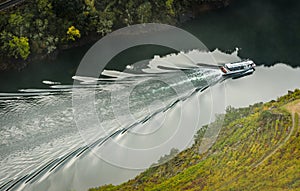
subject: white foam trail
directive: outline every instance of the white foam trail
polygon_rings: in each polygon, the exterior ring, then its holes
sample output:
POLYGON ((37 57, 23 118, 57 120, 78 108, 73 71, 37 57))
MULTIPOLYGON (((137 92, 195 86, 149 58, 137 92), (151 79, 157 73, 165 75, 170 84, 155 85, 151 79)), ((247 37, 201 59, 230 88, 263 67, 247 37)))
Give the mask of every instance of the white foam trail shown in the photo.
POLYGON ((112 70, 103 70, 102 75, 113 78, 99 78, 79 76, 73 76, 72 79, 87 83, 93 83, 98 81, 127 80, 131 77, 141 77, 150 76, 151 74, 166 73, 174 72, 174 70, 189 69, 198 68, 198 63, 201 63, 213 65, 217 65, 222 63, 226 63, 239 61, 242 59, 238 55, 239 48, 236 48, 232 53, 228 54, 221 51, 217 49, 211 52, 203 51, 196 49, 186 52, 180 52, 176 55, 175 53, 160 57, 156 55, 153 59, 148 62, 147 68, 142 69, 143 74, 138 74, 130 73, 134 67, 134 63, 133 65, 127 65, 127 70, 124 72, 112 70))
POLYGON ((128 65, 127 64, 126 69, 130 70, 134 69, 134 66, 132 65, 128 65))
POLYGON ((65 89, 80 88, 94 88, 98 87, 98 86, 94 84, 90 84, 88 85, 56 85, 50 86, 51 88, 58 89, 65 89))
POLYGON ((4 97, 8 98, 6 97, 12 98, 16 98, 22 96, 20 97, 27 96, 41 96, 50 95, 53 93, 49 92, 32 92, 26 93, 28 92, 24 93, 26 92, 22 93, 0 93, 0 98, 6 98, 4 97))
POLYGON ((73 76, 72 79, 75 80, 83 82, 96 82, 100 80, 103 81, 107 81, 116 80, 113 78, 98 78, 83 76, 73 76))
POLYGON ((60 84, 62 83, 58 82, 47 80, 43 80, 42 82, 43 84, 52 85, 56 84, 60 84))
MULTIPOLYGON (((170 54, 162 57, 158 56, 154 56, 154 57, 149 63, 145 69, 142 69, 143 72, 150 74, 157 73, 161 73, 172 72, 179 69, 187 69, 198 68, 198 63, 201 63, 213 65, 217 65, 223 63, 234 62, 242 60, 238 55, 239 48, 236 48, 231 54, 227 54, 217 49, 211 52, 201 51, 196 49, 186 52, 181 52, 177 54, 170 54)), ((105 70, 103 74, 111 77, 122 78, 131 76, 135 75, 128 73, 115 71, 105 70)))
POLYGON ((68 90, 60 89, 20 89, 19 92, 33 93, 44 92, 59 92, 66 91, 68 90))
POLYGON ((122 72, 117 71, 113 70, 103 70, 102 75, 103 75, 111 77, 116 77, 118 78, 127 77, 136 76, 133 74, 122 72))

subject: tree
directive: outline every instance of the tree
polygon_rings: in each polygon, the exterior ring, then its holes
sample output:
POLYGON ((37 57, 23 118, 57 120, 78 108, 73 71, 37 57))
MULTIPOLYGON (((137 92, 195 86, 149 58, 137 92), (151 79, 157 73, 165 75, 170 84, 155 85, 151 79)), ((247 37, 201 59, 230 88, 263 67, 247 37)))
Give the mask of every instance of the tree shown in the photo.
POLYGON ((29 44, 28 39, 27 37, 22 37, 12 36, 12 39, 7 42, 4 43, 3 48, 7 51, 8 55, 8 56, 16 58, 16 59, 21 58, 24 60, 26 60, 28 57, 30 53, 30 48, 29 44))
POLYGON ((68 20, 72 20, 76 19, 78 14, 82 13, 83 9, 84 11, 85 4, 83 0, 74 0, 70 1, 60 0, 52 0, 53 10, 56 15, 61 18, 67 19, 68 20))
POLYGON ((130 1, 126 1, 126 3, 122 2, 123 4, 120 6, 124 6, 124 10, 125 9, 121 16, 122 17, 124 18, 123 22, 125 23, 123 24, 130 25, 134 23, 134 19, 136 8, 136 6, 134 0, 128 0, 130 1))
POLYGON ((72 26, 68 28, 67 35, 67 39, 70 40, 75 41, 75 38, 80 38, 81 36, 80 31, 73 26, 72 26))
POLYGON ((9 32, 3 31, 0 34, 0 47, 2 51, 1 52, 4 56, 4 54, 8 57, 12 57, 16 59, 21 58, 25 61, 28 57, 30 53, 30 48, 29 44, 28 39, 27 37, 20 37, 16 36, 9 32))
POLYGON ((174 16, 175 16, 175 12, 173 6, 173 4, 174 0, 167 0, 165 4, 166 4, 166 7, 169 15, 174 16))
POLYGON ((96 12, 95 3, 95 1, 93 0, 85 0, 85 4, 86 4, 88 10, 92 12, 96 12))
POLYGON ((53 16, 52 7, 52 3, 47 0, 37 0, 36 3, 37 8, 36 8, 40 18, 48 18, 50 16, 52 17, 53 16))
POLYGON ((115 19, 114 14, 111 12, 102 12, 100 13, 99 14, 98 21, 96 29, 98 34, 102 35, 103 36, 111 32, 112 31, 112 27, 114 23, 113 23, 115 19))
POLYGON ((137 8, 137 12, 138 20, 140 23, 147 23, 151 21, 152 13, 152 6, 150 2, 146 2, 142 4, 137 8))
POLYGON ((22 24, 24 23, 24 19, 22 15, 21 14, 17 12, 18 13, 15 13, 11 14, 8 21, 10 30, 15 34, 20 36, 23 35, 23 26, 22 24))
POLYGON ((58 41, 58 38, 57 37, 49 36, 48 36, 45 41, 45 44, 47 48, 47 54, 49 54, 55 50, 56 49, 56 45, 58 41))

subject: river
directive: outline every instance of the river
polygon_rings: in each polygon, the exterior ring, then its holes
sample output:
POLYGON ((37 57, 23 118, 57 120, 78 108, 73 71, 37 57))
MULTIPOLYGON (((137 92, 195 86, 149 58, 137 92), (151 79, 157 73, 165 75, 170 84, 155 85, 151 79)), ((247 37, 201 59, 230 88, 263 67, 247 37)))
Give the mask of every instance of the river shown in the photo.
MULTIPOLYGON (((21 72, 12 72, 1 73, 0 120, 0 152, 0 190, 12 189, 39 190, 85 190, 92 187, 110 183, 120 183, 132 178, 166 154, 173 148, 184 149, 192 143, 192 138, 196 130, 214 120, 215 114, 224 112, 226 106, 242 107, 259 102, 270 101, 296 88, 300 88, 300 68, 291 68, 299 65, 299 54, 295 53, 300 48, 299 38, 295 34, 300 30, 295 22, 299 20, 299 14, 296 14, 299 7, 299 2, 290 3, 254 0, 250 2, 235 1, 229 8, 200 15, 197 19, 185 22, 181 27, 195 35, 222 61, 238 61, 240 57, 253 59, 259 66, 253 75, 239 79, 222 81, 220 72, 202 68, 190 70, 183 74, 179 71, 161 75, 157 79, 152 77, 141 81, 134 77, 127 81, 100 84, 95 91, 95 105, 97 121, 93 119, 80 121, 80 118, 88 119, 91 109, 80 104, 74 108, 72 85, 76 69, 82 57, 91 45, 64 51, 55 60, 32 63, 21 72), (111 99, 110 89, 121 91, 133 82, 135 88, 129 99, 130 116, 118 114, 119 119, 115 120, 113 104, 121 105, 124 100, 122 96, 111 99), (109 140, 105 142, 106 135, 112 135, 109 140), (201 91, 207 85, 212 85, 207 90, 201 91), (123 130, 132 127, 127 131, 123 130)), ((129 49, 116 57, 110 62, 108 69, 124 70, 125 66, 141 59, 151 59, 155 55, 165 55, 175 51, 157 46, 143 46, 129 49)), ((88 100, 91 90, 85 82, 85 88, 76 89, 80 100, 88 100)), ((203 53, 196 51, 183 55, 201 60, 203 53)), ((180 55, 162 59, 169 59, 180 62, 185 60, 180 55)), ((123 112, 127 107, 120 107, 118 111, 123 112)), ((83 82, 87 81, 83 78, 79 78, 83 82)))

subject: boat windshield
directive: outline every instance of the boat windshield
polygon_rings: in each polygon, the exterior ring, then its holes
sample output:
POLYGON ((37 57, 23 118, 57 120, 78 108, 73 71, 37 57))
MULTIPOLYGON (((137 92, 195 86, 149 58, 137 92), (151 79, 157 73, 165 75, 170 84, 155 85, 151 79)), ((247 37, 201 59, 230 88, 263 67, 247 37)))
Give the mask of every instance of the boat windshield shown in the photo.
POLYGON ((242 64, 228 64, 224 65, 227 66, 225 67, 232 71, 238 70, 242 70, 246 68, 246 65, 242 64))

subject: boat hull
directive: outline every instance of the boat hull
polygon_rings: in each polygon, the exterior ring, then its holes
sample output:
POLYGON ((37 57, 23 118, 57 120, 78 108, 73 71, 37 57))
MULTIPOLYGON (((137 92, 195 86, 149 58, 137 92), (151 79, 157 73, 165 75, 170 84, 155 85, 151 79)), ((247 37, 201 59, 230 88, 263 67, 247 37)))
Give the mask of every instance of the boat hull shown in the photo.
POLYGON ((228 78, 236 79, 249 75, 253 74, 254 70, 255 72, 254 68, 250 68, 252 69, 249 69, 245 71, 246 70, 233 72, 224 73, 223 76, 223 77, 228 78))

